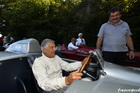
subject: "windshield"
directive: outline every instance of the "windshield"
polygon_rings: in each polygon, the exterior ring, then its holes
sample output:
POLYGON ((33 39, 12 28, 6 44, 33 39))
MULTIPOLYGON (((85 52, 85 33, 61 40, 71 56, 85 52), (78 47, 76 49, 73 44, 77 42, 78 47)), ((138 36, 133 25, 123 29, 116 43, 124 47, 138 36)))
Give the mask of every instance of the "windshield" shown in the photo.
POLYGON ((99 65, 99 69, 103 70, 104 68, 104 59, 102 58, 101 51, 97 49, 95 49, 93 53, 94 54, 94 58, 98 65, 99 65))

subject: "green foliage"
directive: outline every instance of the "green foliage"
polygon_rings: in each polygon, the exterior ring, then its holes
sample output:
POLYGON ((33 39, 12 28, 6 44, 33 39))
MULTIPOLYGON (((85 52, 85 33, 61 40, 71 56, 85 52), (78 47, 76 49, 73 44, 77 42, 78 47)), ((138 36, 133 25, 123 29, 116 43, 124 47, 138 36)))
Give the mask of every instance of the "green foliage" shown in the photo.
POLYGON ((122 19, 129 23, 131 29, 133 34, 134 43, 137 49, 140 49, 139 33, 140 28, 139 26, 140 22, 138 19, 140 18, 140 14, 139 10, 140 6, 140 0, 1 0, 0 5, 4 5, 4 7, 0 7, 0 22, 1 24, 2 20, 6 20, 5 24, 6 26, 2 28, 1 32, 5 35, 10 34, 13 36, 15 40, 18 40, 24 38, 24 37, 29 38, 35 38, 40 42, 45 38, 50 38, 55 40, 57 44, 67 44, 69 43, 71 38, 73 37, 77 38, 77 34, 81 32, 83 33, 88 45, 94 47, 95 47, 98 31, 100 27, 103 23, 108 21, 108 10, 114 6, 118 6, 122 8, 123 12, 123 14, 122 19))

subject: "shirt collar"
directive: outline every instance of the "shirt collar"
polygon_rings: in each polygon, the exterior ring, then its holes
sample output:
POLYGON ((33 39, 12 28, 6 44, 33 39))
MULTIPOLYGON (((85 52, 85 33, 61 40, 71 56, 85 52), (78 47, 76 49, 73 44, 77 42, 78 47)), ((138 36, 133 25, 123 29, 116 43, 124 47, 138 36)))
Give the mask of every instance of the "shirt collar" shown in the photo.
POLYGON ((47 60, 53 61, 55 59, 55 55, 53 58, 48 58, 48 57, 43 54, 45 53, 42 53, 43 58, 47 60))

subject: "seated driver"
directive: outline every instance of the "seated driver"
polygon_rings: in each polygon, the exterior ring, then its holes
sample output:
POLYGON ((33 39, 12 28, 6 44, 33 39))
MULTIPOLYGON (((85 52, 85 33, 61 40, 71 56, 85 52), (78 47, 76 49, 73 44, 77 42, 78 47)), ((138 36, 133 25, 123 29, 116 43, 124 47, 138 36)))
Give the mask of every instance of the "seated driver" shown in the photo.
POLYGON ((38 58, 36 58, 34 62, 32 67, 33 73, 36 79, 39 86, 47 93, 63 93, 66 89, 67 85, 69 85, 75 80, 80 80, 83 74, 78 72, 78 70, 79 69, 81 68, 82 64, 81 62, 69 63, 65 61, 62 60, 59 56, 55 55, 56 48, 55 47, 55 42, 53 40, 49 39, 44 39, 41 44, 42 56, 38 58), (75 72, 70 73, 69 76, 62 76, 62 70, 69 71, 73 71, 75 72), (75 71, 73 70, 77 70, 77 71, 75 71))
POLYGON ((68 45, 68 50, 71 50, 72 51, 77 49, 78 48, 75 44, 77 40, 74 38, 72 38, 70 43, 68 45))

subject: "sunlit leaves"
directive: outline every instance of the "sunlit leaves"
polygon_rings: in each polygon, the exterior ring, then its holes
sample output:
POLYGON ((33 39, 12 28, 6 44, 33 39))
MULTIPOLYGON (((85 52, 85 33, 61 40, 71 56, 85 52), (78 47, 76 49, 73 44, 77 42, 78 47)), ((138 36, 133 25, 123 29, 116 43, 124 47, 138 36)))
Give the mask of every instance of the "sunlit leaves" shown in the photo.
POLYGON ((78 33, 80 32, 84 33, 84 35, 87 41, 87 44, 91 44, 91 45, 95 46, 98 31, 101 24, 107 21, 108 21, 108 10, 114 6, 118 6, 122 8, 123 12, 123 14, 122 19, 126 20, 130 24, 131 28, 135 35, 136 37, 137 35, 137 31, 139 31, 137 28, 140 23, 138 19, 139 19, 140 13, 139 11, 140 7, 140 0, 0 0, 0 20, 6 20, 5 24, 6 24, 5 28, 3 32, 3 33, 7 34, 8 33, 12 33, 11 36, 12 34, 16 40, 20 39, 23 37, 32 37, 37 39, 40 41, 44 38, 49 37, 47 38, 51 38, 58 41, 57 42, 57 43, 61 42, 67 44, 72 37, 76 38, 78 33), (22 36, 18 35, 22 34, 22 36), (135 22, 133 21, 136 20, 135 22))

